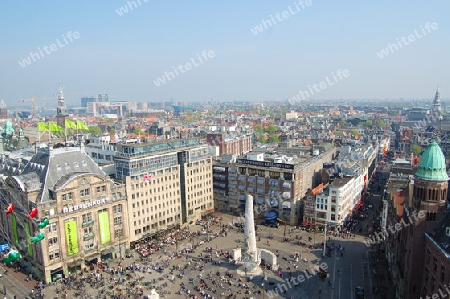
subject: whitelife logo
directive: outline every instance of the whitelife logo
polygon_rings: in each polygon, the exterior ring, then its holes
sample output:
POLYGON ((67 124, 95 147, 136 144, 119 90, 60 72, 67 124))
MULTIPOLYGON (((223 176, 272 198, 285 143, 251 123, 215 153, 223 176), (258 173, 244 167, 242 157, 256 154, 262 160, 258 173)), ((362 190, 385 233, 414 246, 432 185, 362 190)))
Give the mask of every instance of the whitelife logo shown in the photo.
POLYGON ((70 30, 66 35, 62 34, 63 40, 63 44, 59 39, 56 39, 56 45, 55 43, 50 45, 51 46, 43 46, 42 49, 38 46, 38 52, 32 53, 34 52, 30 52, 29 56, 21 61, 18 62, 21 67, 24 68, 37 60, 39 60, 45 56, 44 51, 46 55, 48 55, 67 45, 71 42, 80 38, 80 35, 78 31, 73 32, 73 34, 70 30))
POLYGON ((123 6, 118 9, 116 9, 116 13, 120 16, 122 16, 137 7, 142 5, 142 2, 146 3, 147 2, 150 0, 137 0, 135 1, 127 1, 127 4, 123 6))
POLYGON ((400 49, 404 46, 406 46, 415 41, 427 35, 427 34, 432 32, 432 30, 436 30, 439 28, 437 23, 435 22, 431 23, 427 22, 424 29, 421 25, 420 27, 423 35, 422 35, 416 30, 414 30, 414 34, 407 35, 409 36, 407 37, 403 37, 399 40, 400 39, 396 38, 397 43, 388 43, 387 47, 375 53, 377 54, 379 58, 384 58, 384 57, 389 55, 400 49))
POLYGON ((179 70, 181 74, 182 73, 186 73, 188 71, 192 69, 192 66, 196 67, 209 60, 207 59, 210 58, 214 58, 215 54, 213 50, 208 51, 204 50, 201 55, 197 54, 197 58, 199 63, 196 63, 196 60, 192 57, 190 61, 193 63, 188 62, 183 65, 178 65, 178 67, 173 66, 173 71, 174 69, 175 74, 171 71, 167 72, 167 70, 162 77, 160 77, 153 81, 156 86, 158 87, 166 83, 166 77, 168 82, 169 81, 180 75, 177 70, 179 70))
POLYGON ((289 99, 288 102, 292 105, 298 104, 302 102, 301 101, 306 99, 313 95, 314 95, 315 92, 318 93, 322 90, 323 90, 331 86, 349 76, 350 76, 350 72, 346 69, 342 70, 340 69, 335 73, 337 74, 332 73, 332 76, 333 80, 330 80, 329 76, 325 77, 325 81, 318 84, 313 84, 312 87, 309 84, 308 87, 309 92, 300 90, 298 94, 295 96, 289 99), (300 96, 303 98, 301 99, 300 100, 300 96))
POLYGON ((288 6, 288 11, 284 11, 280 14, 279 12, 275 14, 275 19, 271 14, 270 16, 270 20, 261 20, 261 23, 253 28, 250 29, 253 34, 256 35, 264 31, 264 29, 267 29, 277 24, 276 19, 280 22, 296 14, 307 7, 308 7, 312 5, 312 0, 308 0, 304 1, 302 0, 297 1, 299 2, 294 2, 295 7, 294 11, 291 6, 288 6))
MULTIPOLYGON (((405 228, 419 220, 425 218, 427 214, 424 210, 418 211, 420 212, 414 211, 412 214, 408 215, 407 214, 408 218, 409 223, 408 223, 403 219, 398 223, 394 225, 390 224, 388 228, 391 233, 394 234, 399 231, 405 228)), ((376 234, 371 238, 367 238, 364 242, 367 247, 369 247, 374 244, 384 241, 389 235, 389 232, 386 230, 384 230, 376 234)))

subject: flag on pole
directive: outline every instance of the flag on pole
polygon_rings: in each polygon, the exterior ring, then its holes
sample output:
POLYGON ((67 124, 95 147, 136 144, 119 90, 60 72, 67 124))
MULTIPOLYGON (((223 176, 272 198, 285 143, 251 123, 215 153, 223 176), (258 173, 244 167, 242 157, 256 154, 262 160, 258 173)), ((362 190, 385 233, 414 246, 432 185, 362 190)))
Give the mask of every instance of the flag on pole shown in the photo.
POLYGON ((82 130, 89 131, 89 128, 83 123, 79 120, 77 120, 76 123, 76 129, 82 130))
POLYGON ((68 119, 65 119, 65 127, 68 128, 73 129, 77 129, 76 124, 72 121, 68 119))
POLYGON ((49 128, 46 123, 42 122, 38 122, 38 131, 48 131, 49 129, 49 128))
POLYGON ((53 122, 49 122, 49 131, 52 132, 61 132, 62 130, 62 128, 54 123, 53 122))

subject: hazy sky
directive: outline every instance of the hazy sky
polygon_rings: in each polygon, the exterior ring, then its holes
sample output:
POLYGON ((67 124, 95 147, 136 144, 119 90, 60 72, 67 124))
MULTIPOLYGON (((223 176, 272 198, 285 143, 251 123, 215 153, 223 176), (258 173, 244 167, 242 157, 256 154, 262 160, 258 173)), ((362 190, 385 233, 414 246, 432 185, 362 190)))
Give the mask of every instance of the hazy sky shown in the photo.
MULTIPOLYGON (((66 92, 82 92, 86 95, 109 92, 113 100, 152 101, 201 101, 214 98, 218 101, 284 99, 293 97, 313 86, 325 82, 311 97, 318 98, 352 99, 357 98, 432 98, 437 84, 442 84, 442 98, 450 98, 450 37, 449 22, 450 0, 424 1, 409 0, 367 1, 347 0, 311 1, 310 6, 289 0, 266 1, 262 0, 194 1, 151 0, 69 1, 0 1, 0 97, 8 105, 17 105, 22 97, 50 97, 57 91, 58 81, 62 79, 66 92), (174 77, 157 87, 154 81, 171 71, 174 77), (214 57, 200 63, 198 56, 204 51, 213 51, 214 57), (267 29, 262 25, 262 32, 255 34, 251 31, 263 21, 272 21, 272 26, 266 22, 267 29), (348 70, 349 76, 332 79, 339 69, 348 70), (389 55, 380 59, 382 49, 389 51, 389 55), (172 67, 182 66, 177 75, 172 67), (425 30, 426 23, 436 25, 425 30), (190 71, 185 69, 187 62, 191 67, 190 71), (72 33, 72 42, 67 36, 72 33)), ((77 104, 81 95, 67 95, 68 104, 77 104)))

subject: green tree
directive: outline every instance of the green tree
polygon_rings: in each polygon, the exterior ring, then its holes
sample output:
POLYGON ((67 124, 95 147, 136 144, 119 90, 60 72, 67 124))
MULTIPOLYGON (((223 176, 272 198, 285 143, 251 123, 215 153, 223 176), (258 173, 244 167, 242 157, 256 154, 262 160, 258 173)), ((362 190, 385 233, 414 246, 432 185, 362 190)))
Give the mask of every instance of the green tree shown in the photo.
POLYGON ((353 130, 350 130, 350 134, 355 135, 353 136, 360 135, 360 133, 355 129, 351 129, 353 130))
POLYGON ((341 120, 339 124, 340 124, 341 127, 346 125, 346 120, 342 119, 344 120, 341 120))
POLYGON ((270 125, 264 130, 271 135, 275 133, 276 132, 278 128, 277 127, 273 125, 270 125))
POLYGON ((343 134, 343 132, 339 131, 334 131, 333 134, 337 136, 342 136, 343 134))
POLYGON ((257 139, 258 142, 261 143, 265 143, 267 138, 266 137, 263 133, 262 135, 260 135, 257 139))
POLYGON ((274 134, 272 135, 271 135, 269 139, 268 138, 267 143, 278 143, 279 141, 279 139, 278 135, 274 134))
POLYGON ((358 126, 371 127, 372 125, 372 121, 370 120, 368 120, 364 122, 360 122, 359 121, 358 126))
POLYGON ((89 126, 88 128, 91 135, 97 136, 101 136, 102 135, 102 131, 100 127, 98 126, 89 126))
POLYGON ((422 147, 416 144, 413 144, 411 147, 411 151, 415 156, 419 156, 422 152, 422 147))
POLYGON ((114 127, 110 127, 109 129, 109 133, 115 133, 115 128, 114 127))
POLYGON ((378 127, 383 127, 387 125, 385 121, 384 120, 380 120, 378 123, 378 127))
POLYGON ((135 127, 133 133, 137 135, 146 135, 144 131, 140 130, 142 129, 138 127, 135 127))
POLYGON ((263 133, 264 131, 263 127, 260 125, 256 125, 254 128, 255 132, 258 133, 263 133))

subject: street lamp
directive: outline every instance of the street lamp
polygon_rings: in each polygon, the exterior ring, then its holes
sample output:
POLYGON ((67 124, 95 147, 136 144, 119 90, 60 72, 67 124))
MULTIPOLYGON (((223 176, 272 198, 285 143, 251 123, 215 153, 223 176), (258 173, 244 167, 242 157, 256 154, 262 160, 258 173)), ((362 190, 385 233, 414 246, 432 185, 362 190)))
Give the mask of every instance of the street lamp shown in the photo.
POLYGON ((266 279, 265 274, 265 269, 263 269, 263 280, 261 286, 262 286, 263 298, 264 299, 265 297, 265 284, 264 284, 266 279))

